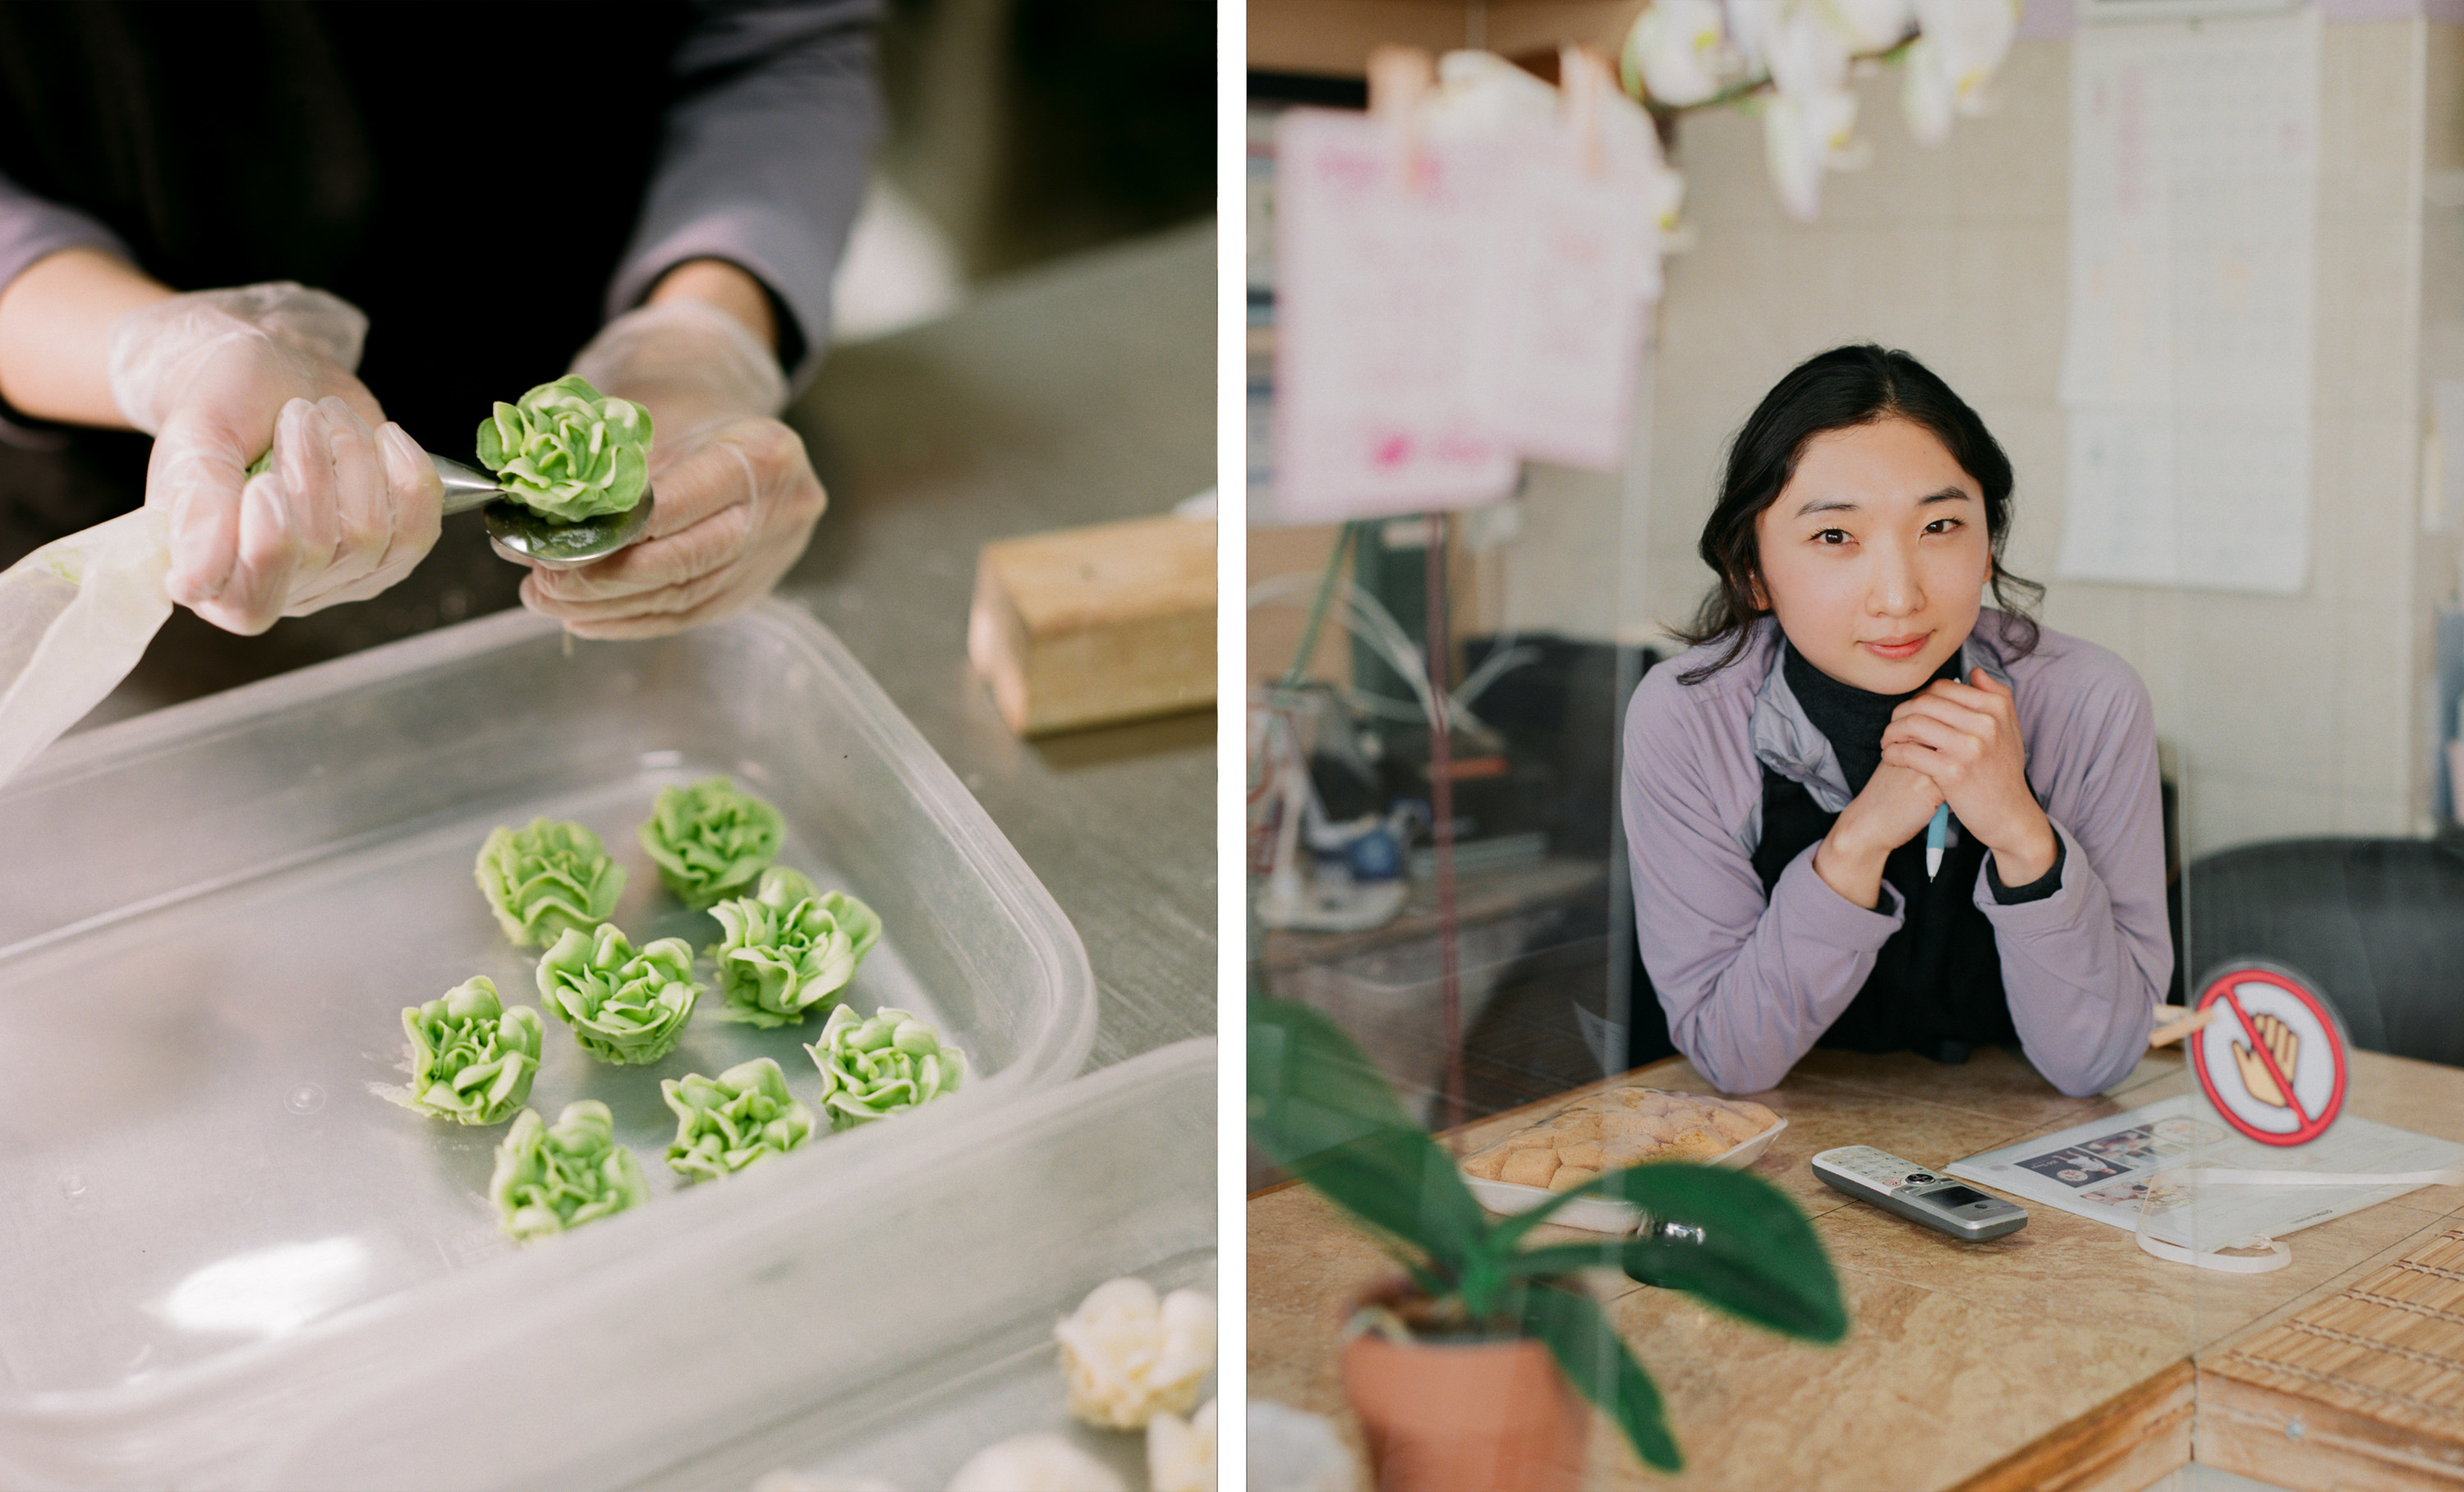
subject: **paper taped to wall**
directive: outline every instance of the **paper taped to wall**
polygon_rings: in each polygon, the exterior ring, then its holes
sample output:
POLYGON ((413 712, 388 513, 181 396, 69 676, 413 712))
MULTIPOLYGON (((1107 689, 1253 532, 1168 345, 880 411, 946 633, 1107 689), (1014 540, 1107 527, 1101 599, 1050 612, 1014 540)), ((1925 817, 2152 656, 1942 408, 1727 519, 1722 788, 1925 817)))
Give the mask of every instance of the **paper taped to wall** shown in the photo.
POLYGON ((2073 39, 2069 312, 2060 394, 2069 418, 2068 500, 2058 563, 2064 578, 2295 594, 2306 584, 2310 508, 2321 28, 2315 9, 2281 18, 2081 26, 2073 39))

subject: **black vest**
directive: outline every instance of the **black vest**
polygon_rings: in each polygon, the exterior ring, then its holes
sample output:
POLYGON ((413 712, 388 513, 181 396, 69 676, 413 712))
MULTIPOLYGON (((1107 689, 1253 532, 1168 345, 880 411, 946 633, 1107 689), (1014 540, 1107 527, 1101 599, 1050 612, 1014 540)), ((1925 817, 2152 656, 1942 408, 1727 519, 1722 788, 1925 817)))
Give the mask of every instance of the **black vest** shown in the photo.
MULTIPOLYGON (((1972 900, 1988 850, 1970 836, 1957 831, 1956 820, 1938 877, 1927 880, 1923 832, 1888 855, 1883 877, 1903 900, 1903 921, 1880 949, 1873 970, 1856 997, 1815 1044, 1871 1053, 1909 1050, 1947 1063, 1964 1062, 1975 1045, 2016 1045, 2017 1038, 2005 995, 1993 926, 1972 900)), ((1790 862, 1827 834, 1838 816, 1822 810, 1804 786, 1763 766, 1762 831, 1751 861, 1768 895, 1790 862)), ((1835 751, 1845 759, 1859 755, 1857 744, 1842 752, 1835 738, 1835 751)), ((1816 705, 1799 695, 1819 729, 1816 705)), ((1957 654, 1946 669, 1957 669, 1957 654)))

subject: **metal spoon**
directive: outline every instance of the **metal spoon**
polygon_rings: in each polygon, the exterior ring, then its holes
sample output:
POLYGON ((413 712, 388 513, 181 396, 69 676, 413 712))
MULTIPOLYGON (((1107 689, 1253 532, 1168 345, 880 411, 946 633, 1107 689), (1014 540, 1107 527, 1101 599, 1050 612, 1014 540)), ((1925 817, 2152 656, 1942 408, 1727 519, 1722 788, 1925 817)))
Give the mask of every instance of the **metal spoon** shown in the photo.
POLYGON ((462 463, 430 453, 429 459, 444 486, 443 513, 452 515, 479 507, 493 549, 508 560, 559 569, 587 564, 616 552, 641 536, 652 512, 653 494, 646 488, 640 499, 628 510, 568 523, 550 520, 508 496, 493 476, 462 463))

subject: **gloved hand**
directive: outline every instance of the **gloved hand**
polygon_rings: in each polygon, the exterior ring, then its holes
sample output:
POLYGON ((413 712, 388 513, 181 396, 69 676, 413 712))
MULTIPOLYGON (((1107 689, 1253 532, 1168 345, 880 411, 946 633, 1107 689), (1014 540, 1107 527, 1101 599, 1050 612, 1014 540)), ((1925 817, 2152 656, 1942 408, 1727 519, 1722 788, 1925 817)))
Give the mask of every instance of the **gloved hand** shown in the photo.
POLYGON ((630 398, 650 409, 654 433, 649 465, 655 504, 643 539, 601 561, 564 571, 535 567, 520 592, 525 605, 586 638, 659 636, 725 618, 764 597, 802 554, 827 501, 798 434, 775 417, 786 406, 786 383, 776 360, 739 321, 706 303, 680 299, 639 308, 611 321, 576 358, 572 370, 607 394, 630 398))
POLYGON ((366 326, 365 316, 340 298, 288 281, 178 296, 121 315, 109 328, 108 367, 112 396, 131 425, 156 437, 149 463, 145 502, 170 516, 169 595, 217 625, 247 636, 265 631, 276 619, 374 595, 407 574, 435 542, 441 519, 442 486, 424 455, 354 376, 366 326), (277 471, 251 479, 246 469, 273 448, 277 471))

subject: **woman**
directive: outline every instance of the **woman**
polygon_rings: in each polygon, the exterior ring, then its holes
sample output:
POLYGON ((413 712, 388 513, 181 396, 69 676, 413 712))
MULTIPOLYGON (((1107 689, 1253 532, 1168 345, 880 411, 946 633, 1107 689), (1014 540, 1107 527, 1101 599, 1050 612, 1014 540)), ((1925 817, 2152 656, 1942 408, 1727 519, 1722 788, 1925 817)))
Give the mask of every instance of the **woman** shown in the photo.
POLYGON ((1699 550, 1720 578, 1687 638, 1693 649, 1645 675, 1627 713, 1623 804, 1642 957, 1678 1047, 1724 1092, 1769 1089, 1815 1044, 1963 1061, 1974 1045, 2013 1043, 2063 1093, 2094 1093, 2132 1069, 2170 975, 2156 752, 2148 695, 2132 669, 2105 648, 2037 626, 2009 597, 2042 592, 2001 568, 2013 476, 2007 459, 1973 410, 1906 353, 1851 345, 1814 357, 1772 388, 1737 436, 1699 550), (1927 869, 1927 826, 1944 804, 1949 811, 1938 873, 1927 869))

